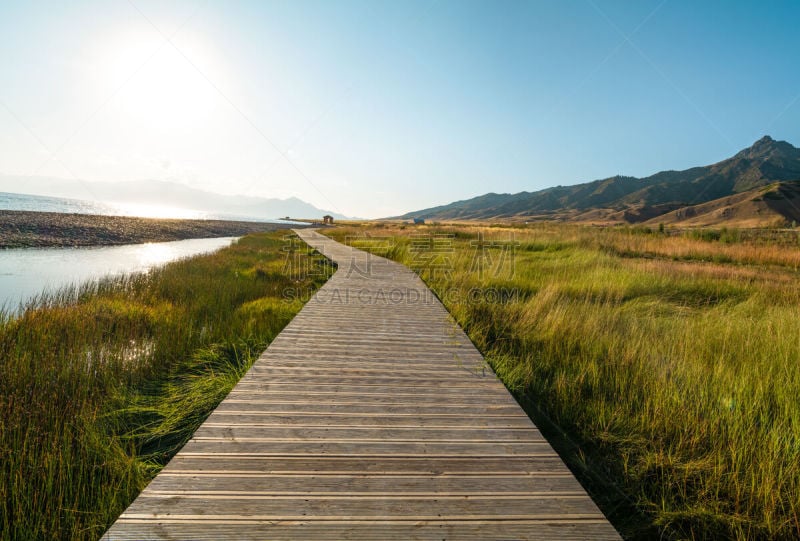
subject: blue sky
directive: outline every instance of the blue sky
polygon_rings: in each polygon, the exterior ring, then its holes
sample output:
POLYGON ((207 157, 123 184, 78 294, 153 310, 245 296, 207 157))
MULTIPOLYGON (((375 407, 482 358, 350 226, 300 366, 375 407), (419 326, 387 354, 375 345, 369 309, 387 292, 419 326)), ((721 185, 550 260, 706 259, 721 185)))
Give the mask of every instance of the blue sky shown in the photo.
POLYGON ((798 67, 800 2, 575 0, 514 2, 423 1, 415 2, 177 2, 127 1, 0 2, 0 174, 100 181, 163 179, 217 192, 279 197, 296 196, 321 207, 364 217, 386 216, 489 192, 517 192, 623 174, 642 176, 664 169, 702 165, 727 157, 766 134, 800 145, 800 71, 798 67))

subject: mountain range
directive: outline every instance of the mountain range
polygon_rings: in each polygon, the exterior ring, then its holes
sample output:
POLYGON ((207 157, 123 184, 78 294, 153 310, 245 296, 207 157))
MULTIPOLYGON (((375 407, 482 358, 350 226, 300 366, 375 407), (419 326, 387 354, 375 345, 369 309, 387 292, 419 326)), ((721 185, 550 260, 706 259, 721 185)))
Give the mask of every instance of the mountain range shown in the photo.
POLYGON ((194 188, 174 182, 154 180, 149 180, 118 182, 93 182, 42 177, 23 177, 0 175, 0 191, 78 199, 87 199, 100 202, 168 206, 207 212, 217 215, 270 219, 285 217, 300 218, 319 218, 328 213, 337 219, 345 219, 345 215, 318 208, 294 196, 286 199, 257 197, 242 195, 224 195, 194 188))
POLYGON ((690 226, 726 225, 748 227, 783 225, 800 221, 800 150, 789 143, 765 136, 732 157, 714 164, 680 171, 663 171, 644 178, 617 176, 569 186, 558 186, 538 191, 509 194, 490 193, 470 199, 408 213, 397 218, 405 219, 422 218, 441 220, 508 220, 519 221, 552 220, 598 223, 660 223, 690 226))

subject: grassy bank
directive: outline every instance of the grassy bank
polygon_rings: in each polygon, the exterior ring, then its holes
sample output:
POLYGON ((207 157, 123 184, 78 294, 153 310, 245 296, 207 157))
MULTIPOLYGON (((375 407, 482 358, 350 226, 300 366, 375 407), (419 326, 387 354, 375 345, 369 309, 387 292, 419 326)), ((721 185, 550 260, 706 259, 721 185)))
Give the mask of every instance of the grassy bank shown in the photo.
POLYGON ((795 239, 694 233, 678 234, 653 230, 543 225, 520 228, 375 225, 335 229, 326 233, 356 246, 368 247, 417 269, 528 410, 618 529, 629 539, 795 539, 800 537, 800 246, 795 239), (389 241, 363 240, 362 236, 388 237, 389 241))
POLYGON ((55 539, 97 539, 163 465, 188 438, 267 345, 301 308, 300 301, 284 302, 285 288, 314 289, 324 281, 330 269, 315 257, 309 260, 320 271, 313 277, 291 276, 285 264, 285 231, 248 236, 220 252, 176 262, 145 275, 130 276, 70 289, 32 301, 19 317, 0 319, 0 540, 55 539))

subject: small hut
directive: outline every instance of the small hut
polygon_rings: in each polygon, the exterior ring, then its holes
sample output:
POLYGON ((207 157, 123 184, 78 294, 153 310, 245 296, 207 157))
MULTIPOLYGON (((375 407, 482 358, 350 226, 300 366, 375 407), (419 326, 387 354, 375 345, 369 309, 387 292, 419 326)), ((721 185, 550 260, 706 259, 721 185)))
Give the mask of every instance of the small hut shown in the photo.
POLYGON ((326 224, 332 224, 334 223, 334 219, 333 216, 329 215, 325 215, 324 217, 323 215, 323 223, 326 224))

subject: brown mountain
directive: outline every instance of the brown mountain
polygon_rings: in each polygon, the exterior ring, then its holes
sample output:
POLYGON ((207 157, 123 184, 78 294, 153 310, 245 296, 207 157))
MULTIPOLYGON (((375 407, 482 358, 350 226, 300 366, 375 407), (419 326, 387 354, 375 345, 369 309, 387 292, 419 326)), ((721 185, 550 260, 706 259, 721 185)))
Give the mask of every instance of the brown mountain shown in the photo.
POLYGON ((734 195, 721 198, 697 205, 682 208, 662 215, 644 222, 648 225, 656 225, 660 223, 692 227, 722 226, 733 227, 769 227, 800 223, 800 182, 780 182, 734 195))
POLYGON ((797 220, 794 203, 788 198, 784 204, 770 198, 797 194, 797 187, 792 182, 800 180, 800 150, 789 143, 766 136, 732 157, 711 165, 679 171, 665 171, 643 178, 618 176, 571 186, 560 186, 535 192, 522 192, 515 194, 488 194, 471 199, 409 213, 400 217, 406 219, 418 217, 441 220, 477 220, 498 219, 521 220, 552 219, 574 221, 639 223, 650 222, 681 223, 699 225, 704 219, 711 223, 724 223, 723 210, 726 205, 739 205, 738 210, 727 211, 729 216, 740 216, 742 224, 763 225, 797 220), (709 216, 701 220, 709 212, 716 212, 714 219, 709 216), (710 206, 702 205, 725 198, 710 206))

